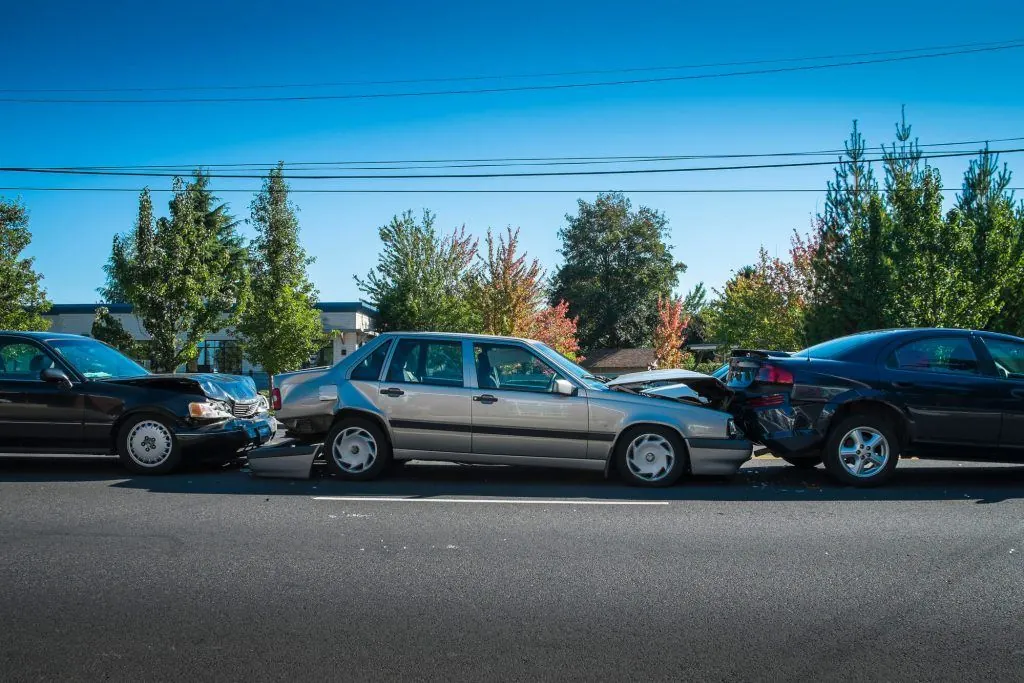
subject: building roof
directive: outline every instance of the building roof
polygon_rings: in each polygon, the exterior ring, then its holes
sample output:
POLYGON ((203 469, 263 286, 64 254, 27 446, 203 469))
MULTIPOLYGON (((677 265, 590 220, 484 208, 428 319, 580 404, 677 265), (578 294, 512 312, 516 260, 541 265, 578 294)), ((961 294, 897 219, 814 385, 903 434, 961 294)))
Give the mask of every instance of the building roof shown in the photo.
MULTIPOLYGON (((103 303, 81 304, 73 303, 71 304, 53 304, 44 315, 79 314, 93 314, 98 307, 106 307, 111 313, 120 314, 131 314, 133 310, 133 305, 124 303, 103 303)), ((360 312, 372 317, 378 316, 378 311, 374 306, 362 301, 353 302, 318 302, 315 307, 325 313, 352 312, 360 312)))
POLYGON ((0 334, 7 336, 11 336, 27 338, 43 341, 66 339, 81 339, 86 338, 81 335, 62 333, 57 333, 45 331, 10 331, 0 330, 0 334))
POLYGON ((594 349, 587 354, 583 364, 587 369, 621 369, 647 367, 655 362, 655 352, 653 348, 606 348, 604 349, 594 349))

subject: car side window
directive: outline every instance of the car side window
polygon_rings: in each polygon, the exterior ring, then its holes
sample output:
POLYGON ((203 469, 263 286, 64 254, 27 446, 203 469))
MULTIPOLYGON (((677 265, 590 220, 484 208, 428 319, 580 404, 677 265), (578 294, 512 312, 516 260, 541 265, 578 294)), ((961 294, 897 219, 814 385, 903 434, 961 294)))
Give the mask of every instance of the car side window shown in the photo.
POLYGON ((53 359, 46 352, 32 344, 21 341, 12 340, 0 341, 0 380, 42 381, 40 376, 42 371, 54 365, 53 359))
POLYGON ((493 389, 549 393, 553 392, 554 382, 559 376, 551 367, 525 348, 513 345, 474 343, 474 356, 478 385, 482 389, 493 389))
POLYGON ((387 372, 386 382, 395 383, 406 383, 458 387, 464 386, 463 376, 462 343, 457 341, 418 339, 403 339, 398 342, 387 372))
POLYGON ((1024 379, 1024 343, 1000 339, 982 338, 984 344, 992 357, 1000 377, 1014 379, 1024 379))
POLYGON ((379 377, 392 342, 389 340, 383 343, 356 365, 353 369, 350 375, 350 380, 378 381, 379 377))
POLYGON ((961 374, 979 374, 979 361, 967 337, 939 337, 914 341, 895 350, 888 362, 889 367, 905 370, 961 374))

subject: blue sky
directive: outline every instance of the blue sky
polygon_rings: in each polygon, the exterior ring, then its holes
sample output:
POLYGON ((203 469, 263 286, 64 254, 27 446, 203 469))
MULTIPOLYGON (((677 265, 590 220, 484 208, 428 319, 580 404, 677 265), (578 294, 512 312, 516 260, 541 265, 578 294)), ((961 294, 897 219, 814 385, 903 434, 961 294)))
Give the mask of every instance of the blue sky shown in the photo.
MULTIPOLYGON (((0 45, 0 87, 7 89, 155 87, 400 79, 610 69, 838 54, 1024 38, 1024 2, 940 3, 606 3, 277 3, 255 0, 243 3, 180 4, 51 2, 9 4, 4 10, 4 40, 0 45)), ((889 141, 902 104, 922 143, 1024 136, 1024 49, 809 72, 575 90, 352 101, 262 103, 34 105, 0 102, 0 166, 44 166, 208 163, 768 152, 829 149, 841 146, 855 117, 871 145, 889 141)), ((305 246, 317 259, 310 272, 325 301, 359 297, 352 275, 366 273, 379 249, 376 229, 401 210, 431 208, 445 230, 462 224, 480 236, 489 227, 520 226, 523 247, 550 270, 559 262, 557 232, 586 190, 624 189, 634 202, 662 210, 669 218, 675 255, 688 265, 680 290, 701 281, 718 288, 736 268, 753 261, 760 245, 782 254, 794 229, 805 231, 821 206, 830 167, 628 177, 422 181, 344 181, 293 183, 297 187, 492 188, 561 188, 582 190, 578 194, 296 194, 305 246), (629 189, 821 187, 822 193, 766 194, 629 194, 629 189)), ((130 192, 0 192, 8 198, 20 195, 31 212, 32 248, 51 298, 58 303, 95 301, 112 236, 131 227, 138 199, 130 192)), ((169 180, 52 177, 2 173, 0 186, 123 187, 170 188, 169 180)), ((937 161, 948 186, 958 186, 966 159, 937 161)), ((236 214, 247 217, 251 194, 224 191, 236 214)), ((1005 156, 1023 187, 1024 154, 1005 156)), ((220 180, 214 189, 248 189, 258 181, 220 180)), ((404 90, 446 87, 429 85, 394 86, 404 90)), ((167 192, 155 196, 164 211, 167 192)))

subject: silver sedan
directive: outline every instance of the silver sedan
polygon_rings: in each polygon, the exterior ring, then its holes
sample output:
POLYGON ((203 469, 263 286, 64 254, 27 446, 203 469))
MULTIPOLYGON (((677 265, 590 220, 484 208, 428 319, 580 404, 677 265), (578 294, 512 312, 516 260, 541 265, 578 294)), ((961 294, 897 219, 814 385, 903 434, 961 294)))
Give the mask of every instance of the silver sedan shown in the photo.
MULTIPOLYGON (((332 367, 276 376, 273 401, 277 417, 291 436, 310 442, 321 442, 329 469, 340 478, 365 481, 381 475, 392 461, 423 460, 558 467, 617 472, 629 484, 667 487, 686 474, 732 475, 751 455, 752 445, 735 427, 731 414, 706 407, 616 389, 540 342, 515 338, 443 333, 385 333, 332 367)), ((270 449, 251 453, 250 464, 255 474, 309 476, 313 449, 270 449)))

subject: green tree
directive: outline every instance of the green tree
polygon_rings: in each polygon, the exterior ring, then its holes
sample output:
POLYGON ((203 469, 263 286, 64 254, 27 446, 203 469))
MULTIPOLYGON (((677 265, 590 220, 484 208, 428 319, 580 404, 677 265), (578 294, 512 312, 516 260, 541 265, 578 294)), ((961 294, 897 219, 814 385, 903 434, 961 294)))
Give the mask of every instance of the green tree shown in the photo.
POLYGON ((383 246, 376 266, 365 278, 355 277, 358 286, 378 309, 382 330, 425 331, 474 331, 481 325, 470 296, 473 285, 472 266, 477 250, 477 242, 466 234, 464 227, 444 236, 439 235, 434 226, 435 215, 425 210, 421 222, 417 223, 410 210, 378 229, 383 246))
POLYGON ((485 240, 487 253, 478 255, 478 263, 474 273, 472 295, 472 302, 480 317, 480 331, 486 334, 526 337, 532 328, 536 314, 544 301, 543 281, 544 272, 537 259, 529 260, 526 254, 518 251, 519 230, 508 227, 505 235, 499 235, 496 240, 489 228, 485 240))
POLYGON ((148 189, 141 194, 137 220, 132 232, 115 236, 110 259, 106 265, 107 285, 99 291, 109 300, 122 300, 130 302, 152 340, 150 347, 155 369, 162 371, 171 371, 196 359, 199 352, 198 345, 204 337, 225 327, 233 326, 244 311, 249 295, 246 248, 236 231, 237 222, 209 190, 207 176, 197 170, 190 182, 175 178, 168 217, 154 221, 152 202, 148 189))
POLYGON ((941 176, 937 170, 922 162, 920 149, 916 139, 911 140, 911 128, 904 119, 897 125, 897 142, 890 148, 885 148, 885 196, 890 222, 889 258, 891 263, 888 302, 892 309, 890 322, 899 326, 971 326, 970 309, 973 305, 970 281, 961 276, 961 266, 970 256, 970 240, 962 222, 945 220, 942 209, 941 176))
POLYGON ((717 292, 718 299, 708 306, 705 314, 710 336, 726 351, 733 348, 752 348, 776 350, 796 350, 804 346, 803 320, 806 304, 801 294, 799 279, 791 264, 769 256, 762 246, 757 264, 740 269, 726 284, 724 290, 717 292))
POLYGON ((28 214, 20 202, 11 202, 0 199, 0 329, 13 330, 47 330, 51 324, 43 315, 51 306, 41 285, 42 276, 33 269, 34 258, 25 258, 22 253, 31 242, 31 234, 28 227, 28 214))
POLYGON ((295 208, 289 200, 289 188, 283 176, 283 163, 279 163, 264 181, 262 190, 251 203, 251 222, 258 233, 250 245, 251 300, 238 325, 247 356, 271 375, 299 368, 325 344, 325 335, 319 311, 316 307, 318 292, 308 278, 306 268, 314 260, 307 256, 299 241, 299 226, 295 208))
POLYGON ((878 220, 881 207, 878 185, 866 156, 866 146, 855 119, 849 140, 844 143, 845 153, 840 159, 834 173, 834 179, 828 183, 824 213, 817 218, 814 234, 809 245, 799 244, 807 249, 805 258, 795 263, 806 285, 809 303, 806 318, 807 335, 811 340, 818 341, 843 335, 873 326, 884 318, 885 302, 879 295, 886 292, 886 269, 880 252, 882 223, 878 220))
POLYGON ((125 329, 120 320, 112 315, 106 306, 96 307, 94 319, 91 326, 91 336, 117 349, 126 355, 135 359, 140 359, 142 348, 130 333, 125 329))
POLYGON ((997 156, 986 149, 970 165, 964 177, 962 191, 957 197, 955 210, 950 214, 950 221, 960 224, 969 233, 971 258, 961 265, 972 287, 973 317, 976 326, 1018 334, 1024 331, 1024 308, 1020 294, 1024 287, 1024 206, 1017 206, 1010 185, 1013 176, 1004 164, 1001 168, 997 156))
POLYGON ((564 261, 554 275, 549 299, 553 303, 568 301, 570 315, 579 319, 579 341, 584 350, 602 347, 650 347, 658 319, 657 298, 670 296, 686 266, 674 259, 668 242, 668 223, 664 215, 647 207, 632 211, 630 202, 620 193, 600 194, 593 204, 580 199, 577 215, 566 215, 567 225, 559 231, 564 261))

